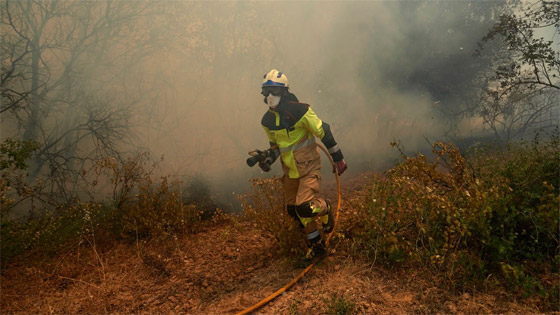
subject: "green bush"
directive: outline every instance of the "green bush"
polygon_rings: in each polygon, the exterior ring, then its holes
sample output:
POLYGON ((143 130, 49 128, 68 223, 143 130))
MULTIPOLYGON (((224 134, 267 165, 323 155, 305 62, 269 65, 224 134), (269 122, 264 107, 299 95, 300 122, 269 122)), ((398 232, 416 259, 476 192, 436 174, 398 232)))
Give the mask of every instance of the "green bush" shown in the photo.
POLYGON ((453 144, 436 143, 433 147, 434 159, 430 160, 420 153, 412 157, 403 156, 403 161, 389 171, 386 175, 373 178, 368 192, 350 201, 350 210, 348 219, 341 229, 345 236, 353 240, 352 246, 368 257, 387 264, 425 265, 453 280, 464 280, 460 283, 485 280, 490 274, 499 275, 507 282, 513 281, 527 290, 539 291, 542 287, 538 280, 539 275, 558 269, 558 224, 560 164, 558 137, 554 137, 541 144, 537 139, 531 143, 512 144, 504 150, 474 150, 465 158, 453 144))
POLYGON ((355 303, 343 295, 340 295, 335 293, 330 299, 325 301, 327 305, 327 314, 344 315, 349 315, 357 313, 358 309, 355 303))
POLYGON ((559 240, 558 232, 560 196, 559 192, 560 170, 560 155, 557 137, 553 137, 550 141, 540 144, 537 139, 528 144, 524 143, 507 146, 507 150, 500 152, 495 152, 491 155, 479 152, 474 155, 473 162, 478 166, 477 171, 488 183, 500 181, 505 185, 502 199, 495 200, 497 213, 493 221, 493 235, 510 240, 507 244, 499 244, 494 248, 505 254, 508 261, 522 261, 526 259, 544 261, 554 257, 558 251, 559 240), (506 247, 505 251, 500 247, 506 247))
POLYGON ((3 141, 0 145, 0 170, 7 169, 13 167, 19 169, 26 169, 28 166, 26 160, 30 158, 40 147, 36 141, 32 140, 23 141, 19 140, 15 140, 8 138, 3 141))

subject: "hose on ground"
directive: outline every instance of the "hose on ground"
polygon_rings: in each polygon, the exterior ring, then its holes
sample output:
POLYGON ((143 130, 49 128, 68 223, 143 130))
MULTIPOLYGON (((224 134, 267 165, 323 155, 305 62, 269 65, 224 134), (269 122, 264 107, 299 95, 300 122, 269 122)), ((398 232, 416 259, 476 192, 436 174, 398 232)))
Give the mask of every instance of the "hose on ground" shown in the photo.
MULTIPOLYGON (((305 268, 305 269, 286 285, 262 300, 250 307, 236 314, 241 315, 250 313, 256 310, 265 305, 290 288, 301 279, 304 275, 308 273, 315 264, 314 262, 305 268)), ((338 198, 335 219, 335 225, 332 232, 327 236, 326 244, 328 244, 332 235, 334 235, 334 232, 338 223, 339 212, 341 204, 341 193, 340 180, 337 171, 334 172, 336 178, 337 188, 337 200, 338 198)), ((322 144, 318 143, 318 145, 329 159, 333 168, 335 167, 334 162, 327 149, 322 144)))

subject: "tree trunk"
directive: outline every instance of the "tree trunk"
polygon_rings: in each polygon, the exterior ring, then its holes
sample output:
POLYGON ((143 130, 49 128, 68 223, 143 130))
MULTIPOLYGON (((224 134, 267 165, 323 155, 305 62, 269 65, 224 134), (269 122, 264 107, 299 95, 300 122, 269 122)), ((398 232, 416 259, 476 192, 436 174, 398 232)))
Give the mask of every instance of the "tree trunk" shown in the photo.
POLYGON ((29 120, 24 133, 23 140, 37 140, 38 131, 41 123, 40 120, 40 98, 38 94, 39 82, 39 65, 40 55, 39 38, 37 35, 32 42, 32 55, 31 66, 32 70, 31 87, 31 96, 30 113, 29 120))

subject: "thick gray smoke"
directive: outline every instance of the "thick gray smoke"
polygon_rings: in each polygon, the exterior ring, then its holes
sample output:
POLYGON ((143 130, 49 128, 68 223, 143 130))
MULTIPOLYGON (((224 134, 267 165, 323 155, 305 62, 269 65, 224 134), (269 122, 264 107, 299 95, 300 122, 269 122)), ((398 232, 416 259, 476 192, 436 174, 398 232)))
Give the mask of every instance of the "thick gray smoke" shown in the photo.
MULTIPOLYGON (((158 123, 158 132, 151 132, 149 146, 154 152, 166 154, 166 161, 176 174, 199 174, 214 183, 228 183, 235 187, 244 187, 243 182, 254 176, 264 176, 257 167, 250 169, 245 165, 248 149, 266 148, 268 142, 260 125, 260 119, 266 108, 259 93, 262 75, 274 67, 288 75, 292 92, 303 102, 310 104, 321 118, 332 125, 335 137, 343 150, 351 171, 384 170, 398 155, 389 143, 397 139, 409 150, 426 149, 427 140, 442 139, 447 126, 440 117, 436 107, 444 100, 453 108, 451 92, 434 95, 437 85, 438 58, 445 56, 445 81, 455 73, 456 86, 463 88, 469 83, 461 84, 461 65, 450 64, 455 60, 460 63, 470 58, 477 42, 485 32, 484 27, 465 29, 466 21, 475 11, 468 2, 376 2, 258 2, 185 4, 185 24, 180 27, 183 46, 169 53, 170 58, 159 61, 168 82, 173 83, 168 88, 167 102, 156 106, 166 108, 166 113, 158 123)), ((487 8, 486 16, 493 15, 492 8, 499 5, 495 2, 491 5, 479 5, 476 9, 487 8)), ((281 173, 280 167, 275 165, 272 175, 281 173)))
MULTIPOLYGON (((251 177, 281 175, 280 165, 274 165, 272 172, 265 175, 257 168, 248 168, 245 163, 248 150, 269 146, 259 121, 267 108, 260 93, 261 76, 274 67, 289 77, 291 91, 303 102, 311 105, 320 118, 329 123, 349 165, 349 173, 367 170, 383 171, 399 156, 389 143, 397 139, 408 151, 426 150, 428 141, 444 139, 451 129, 455 135, 471 133, 481 126, 474 120, 458 129, 452 114, 472 101, 473 80, 484 68, 484 59, 474 62, 472 55, 478 42, 487 31, 504 1, 417 1, 247 2, 220 2, 155 1, 155 12, 152 16, 147 9, 125 26, 126 19, 119 20, 120 29, 102 37, 108 44, 98 51, 90 50, 91 61, 80 63, 84 78, 91 69, 91 77, 86 85, 93 89, 109 91, 107 103, 115 103, 113 97, 128 103, 134 117, 122 118, 135 123, 135 145, 148 149, 155 158, 163 157, 161 172, 188 180, 194 176, 206 179, 212 187, 229 196, 242 192, 251 177), (100 60, 101 52, 131 66, 117 75, 101 66, 108 60, 100 60), (126 31, 135 30, 133 38, 124 38, 126 31), (133 47, 137 59, 127 57, 133 47), (151 44, 142 48, 143 42, 151 44)), ((47 63, 62 57, 62 50, 51 53, 44 51, 43 61, 47 63)), ((74 1, 70 7, 95 6, 100 3, 74 1)), ((91 10, 82 7, 82 15, 90 17, 91 10)), ((9 125, 5 123, 1 130, 8 136, 9 125)), ((58 121, 58 116, 51 114, 51 121, 58 121)), ((76 88, 69 82, 68 91, 76 88)))

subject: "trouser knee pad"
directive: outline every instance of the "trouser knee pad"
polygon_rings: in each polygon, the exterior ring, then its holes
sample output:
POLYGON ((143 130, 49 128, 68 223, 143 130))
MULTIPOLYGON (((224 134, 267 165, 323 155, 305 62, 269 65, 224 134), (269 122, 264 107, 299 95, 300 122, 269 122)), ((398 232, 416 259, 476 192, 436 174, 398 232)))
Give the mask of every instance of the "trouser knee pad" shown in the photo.
POLYGON ((296 208, 298 207, 295 205, 287 205, 287 211, 290 216, 297 222, 298 222, 299 227, 303 229, 305 227, 304 225, 298 216, 297 213, 296 208))
POLYGON ((307 202, 296 206, 296 214, 301 218, 312 218, 316 216, 316 213, 314 213, 313 208, 311 202, 307 202))
POLYGON ((307 202, 296 206, 296 213, 305 228, 306 232, 308 233, 314 229, 316 225, 313 218, 317 215, 313 210, 312 204, 309 202, 307 202))

